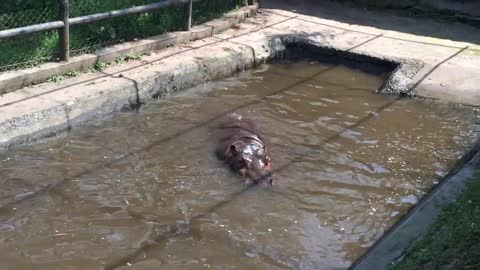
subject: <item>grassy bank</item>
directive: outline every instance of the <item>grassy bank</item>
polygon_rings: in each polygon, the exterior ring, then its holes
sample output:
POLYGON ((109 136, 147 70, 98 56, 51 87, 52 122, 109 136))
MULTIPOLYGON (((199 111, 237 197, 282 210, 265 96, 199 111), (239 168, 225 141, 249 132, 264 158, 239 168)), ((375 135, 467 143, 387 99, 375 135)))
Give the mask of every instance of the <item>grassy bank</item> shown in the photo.
POLYGON ((477 173, 476 177, 471 180, 466 191, 457 201, 446 208, 424 236, 408 250, 402 260, 391 267, 391 270, 401 270, 460 269, 469 269, 476 270, 480 269, 480 173, 477 173))
MULTIPOLYGON (((72 26, 70 30, 70 46, 72 55, 92 52, 99 48, 132 40, 182 29, 184 22, 184 9, 180 6, 173 6, 161 10, 112 19, 91 24, 72 26)), ((24 68, 37 65, 43 62, 58 59, 59 51, 59 38, 57 30, 39 33, 7 39, 0 42, 0 72, 8 70, 24 68)), ((58 11, 57 0, 1 0, 0 5, 0 30, 8 29, 57 20, 59 16, 58 11)), ((70 17, 74 17, 115 10, 157 2, 160 0, 70 0, 70 17)), ((245 0, 202 0, 193 4, 193 24, 198 24, 220 16, 245 4, 245 0)))

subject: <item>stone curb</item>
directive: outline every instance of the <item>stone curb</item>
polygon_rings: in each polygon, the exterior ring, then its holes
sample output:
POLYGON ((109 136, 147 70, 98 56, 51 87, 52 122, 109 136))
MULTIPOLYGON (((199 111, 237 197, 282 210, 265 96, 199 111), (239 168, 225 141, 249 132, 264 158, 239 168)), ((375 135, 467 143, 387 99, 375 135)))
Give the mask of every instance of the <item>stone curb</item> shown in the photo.
POLYGON ((41 83, 56 75, 62 75, 72 71, 81 71, 93 66, 100 62, 111 62, 117 57, 122 57, 131 54, 140 54, 161 49, 190 41, 193 41, 209 37, 224 31, 238 24, 247 18, 254 15, 258 9, 257 5, 244 7, 237 11, 231 12, 222 17, 197 26, 194 26, 190 32, 184 31, 172 32, 144 39, 138 41, 128 42, 105 48, 99 50, 93 54, 84 54, 71 58, 69 62, 51 62, 43 64, 37 67, 15 71, 10 71, 0 74, 0 95, 6 93, 14 91, 33 84, 41 83))

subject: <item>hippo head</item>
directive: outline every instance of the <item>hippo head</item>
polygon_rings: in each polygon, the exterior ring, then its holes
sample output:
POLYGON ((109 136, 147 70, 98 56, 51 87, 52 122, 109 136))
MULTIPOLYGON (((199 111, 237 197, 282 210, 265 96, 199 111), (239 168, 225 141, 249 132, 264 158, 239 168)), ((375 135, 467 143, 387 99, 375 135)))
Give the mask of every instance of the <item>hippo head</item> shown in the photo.
POLYGON ((227 151, 227 161, 231 168, 242 176, 250 179, 257 183, 265 182, 271 185, 273 184, 273 179, 271 173, 271 159, 263 143, 248 142, 242 141, 238 141, 233 143, 232 143, 227 151))

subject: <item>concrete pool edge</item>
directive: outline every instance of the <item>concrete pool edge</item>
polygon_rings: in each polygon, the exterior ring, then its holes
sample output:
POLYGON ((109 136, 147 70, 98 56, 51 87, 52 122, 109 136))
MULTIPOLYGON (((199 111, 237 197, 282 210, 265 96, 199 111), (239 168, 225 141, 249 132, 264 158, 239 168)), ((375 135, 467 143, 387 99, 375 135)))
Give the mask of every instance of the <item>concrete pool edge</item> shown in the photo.
POLYGON ((391 227, 387 231, 382 237, 375 242, 360 258, 355 261, 349 269, 354 270, 388 269, 393 263, 401 258, 406 250, 427 232, 431 224, 435 222, 436 218, 440 215, 441 211, 463 193, 467 184, 480 164, 480 141, 477 141, 474 146, 459 159, 447 175, 443 177, 439 184, 424 196, 416 205, 411 208, 409 212, 391 227))
POLYGON ((152 56, 146 57, 145 62, 134 62, 108 69, 104 71, 69 79, 59 83, 45 83, 6 94, 0 104, 0 148, 9 148, 13 146, 32 143, 46 137, 52 137, 90 120, 103 117, 115 111, 123 111, 134 110, 143 105, 166 94, 185 89, 208 81, 227 77, 271 60, 284 58, 288 46, 292 44, 314 46, 322 50, 318 57, 328 52, 346 57, 350 60, 365 61, 377 61, 375 64, 388 63, 393 67, 398 65, 385 85, 385 89, 394 88, 401 92, 405 91, 407 86, 412 85, 413 77, 404 77, 405 69, 411 69, 411 65, 390 59, 381 59, 368 55, 329 47, 313 42, 301 35, 278 35, 250 45, 215 40, 191 49, 171 48, 152 56), (215 54, 208 53, 214 48, 215 54), (169 62, 163 62, 167 57, 169 62))
POLYGON ((424 67, 424 63, 415 59, 406 59, 391 57, 383 57, 368 53, 356 52, 355 49, 375 39, 375 37, 345 50, 342 50, 335 47, 325 46, 317 42, 314 42, 300 35, 299 36, 285 35, 282 39, 286 52, 293 51, 292 47, 297 47, 302 51, 299 53, 305 55, 302 57, 298 57, 293 52, 291 56, 287 55, 287 58, 292 58, 296 59, 307 58, 311 60, 322 59, 318 62, 328 62, 329 60, 324 58, 335 58, 335 64, 341 64, 362 70, 368 73, 382 73, 378 71, 382 69, 388 74, 383 85, 376 89, 377 93, 414 96, 413 90, 417 83, 415 83, 417 76, 421 75, 424 67))

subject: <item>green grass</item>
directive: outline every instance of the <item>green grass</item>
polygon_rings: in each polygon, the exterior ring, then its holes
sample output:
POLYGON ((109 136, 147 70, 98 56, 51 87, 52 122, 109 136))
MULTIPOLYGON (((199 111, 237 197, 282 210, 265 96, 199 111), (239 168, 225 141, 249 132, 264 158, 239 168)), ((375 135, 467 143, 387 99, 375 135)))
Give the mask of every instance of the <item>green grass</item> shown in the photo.
MULTIPOLYGON (((182 29, 184 22, 184 11, 182 6, 172 6, 154 12, 150 12, 112 19, 91 24, 74 26, 70 27, 70 46, 72 55, 76 55, 93 52, 100 48, 128 41, 182 29)), ((7 39, 0 42, 0 72, 8 70, 25 68, 37 65, 46 61, 58 60, 59 52, 59 37, 56 31, 39 33, 7 39)), ((58 16, 57 0, 0 0, 0 30, 56 20, 58 16)), ((75 17, 158 2, 160 0, 70 0, 70 17, 75 17)), ((204 0, 194 3, 193 9, 193 24, 198 24, 220 16, 226 12, 233 10, 244 4, 245 0, 204 0)))
POLYGON ((446 269, 450 270, 457 269, 469 269, 476 270, 480 269, 480 174, 477 173, 476 177, 469 183, 466 191, 458 200, 450 205, 446 208, 424 236, 407 251, 403 259, 391 267, 391 270, 415 270, 446 269))

